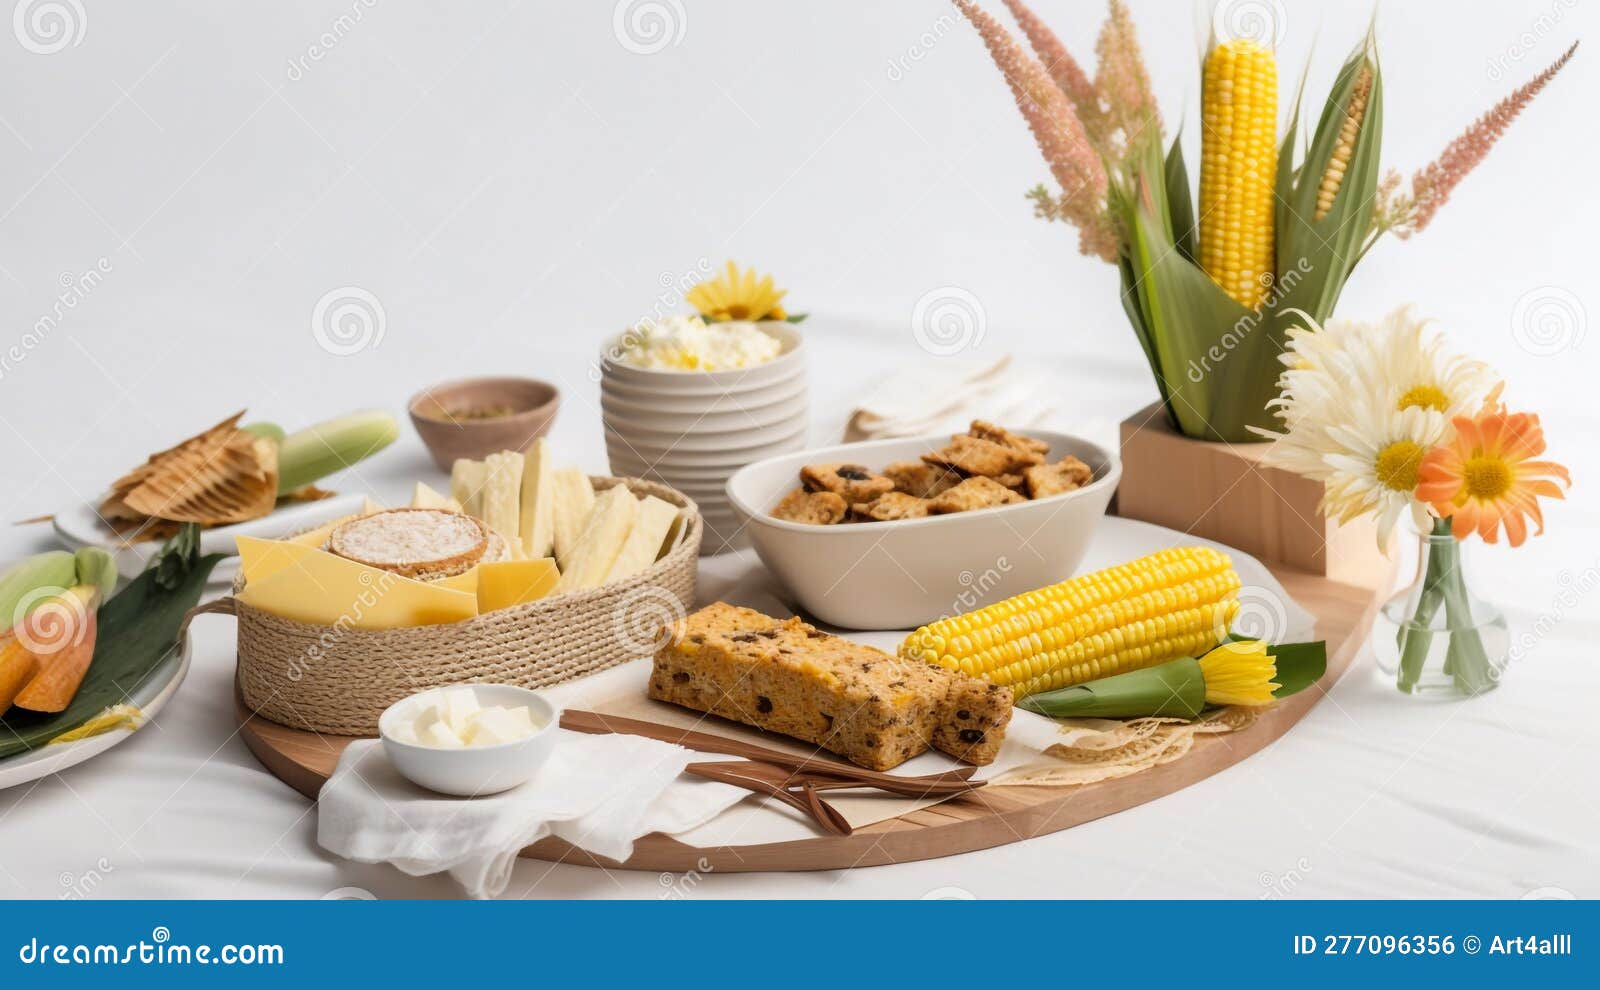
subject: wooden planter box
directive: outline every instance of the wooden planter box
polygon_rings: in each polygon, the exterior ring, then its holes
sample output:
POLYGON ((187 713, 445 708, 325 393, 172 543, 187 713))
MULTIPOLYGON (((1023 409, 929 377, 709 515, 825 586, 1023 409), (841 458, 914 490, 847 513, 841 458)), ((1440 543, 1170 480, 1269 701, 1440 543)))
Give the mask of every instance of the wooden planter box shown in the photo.
POLYGON ((1158 402, 1125 419, 1119 432, 1123 473, 1114 508, 1116 515, 1157 524, 1235 547, 1273 565, 1284 565, 1349 584, 1370 588, 1381 573, 1374 524, 1365 519, 1342 526, 1323 517, 1319 510, 1323 485, 1262 463, 1269 444, 1230 444, 1194 440, 1177 433, 1158 402))

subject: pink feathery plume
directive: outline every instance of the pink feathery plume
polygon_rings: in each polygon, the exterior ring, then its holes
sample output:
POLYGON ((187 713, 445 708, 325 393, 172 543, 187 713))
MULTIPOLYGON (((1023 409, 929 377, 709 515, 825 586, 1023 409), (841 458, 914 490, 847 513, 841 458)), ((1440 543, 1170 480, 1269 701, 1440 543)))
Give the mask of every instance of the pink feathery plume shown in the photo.
POLYGON ((1416 173, 1412 181, 1415 212, 1409 225, 1411 233, 1420 232, 1431 220, 1465 176, 1482 161, 1510 124, 1531 101, 1570 60, 1579 45, 1575 42, 1561 57, 1527 83, 1513 92, 1481 117, 1447 146, 1436 161, 1416 173))
POLYGON ((1114 130, 1122 131, 1121 148, 1129 147, 1147 126, 1152 126, 1156 135, 1161 133, 1161 120, 1132 20, 1126 6, 1119 0, 1110 0, 1109 15, 1096 42, 1098 61, 1094 86, 1104 100, 1107 108, 1104 124, 1107 133, 1096 136, 1102 148, 1110 148, 1114 130))
POLYGON ((1020 0, 1004 0, 1036 55, 1057 85, 1072 101, 1080 117, 1085 121, 1099 113, 1099 99, 1093 83, 1056 34, 1046 25, 1042 19, 1020 0))
POLYGON ((998 68, 1003 73, 1052 173, 1064 192, 1061 202, 1063 217, 1084 229, 1096 225, 1104 212, 1107 181, 1105 170, 1068 98, 1055 84, 1042 64, 1022 50, 998 21, 969 0, 954 0, 955 4, 978 31, 998 68))

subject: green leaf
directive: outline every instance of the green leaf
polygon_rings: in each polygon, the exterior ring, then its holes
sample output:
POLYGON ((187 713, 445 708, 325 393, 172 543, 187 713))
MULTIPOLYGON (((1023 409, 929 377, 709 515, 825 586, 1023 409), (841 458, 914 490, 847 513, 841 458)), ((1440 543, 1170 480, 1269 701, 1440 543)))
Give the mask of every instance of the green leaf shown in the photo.
POLYGON ((1204 678, 1198 661, 1191 657, 1183 657, 1151 667, 1099 679, 1070 687, 1025 697, 1017 703, 1019 707, 1055 718, 1083 717, 1128 718, 1160 716, 1189 719, 1197 718, 1206 707, 1204 678))
POLYGON ((1268 646, 1277 670, 1274 680, 1281 686, 1273 693, 1275 698, 1281 699, 1295 694, 1321 679, 1325 672, 1327 663, 1326 646, 1324 641, 1268 646))
POLYGON ((1181 148, 1181 132, 1174 137, 1165 164, 1165 188, 1168 206, 1167 210, 1177 249, 1192 263, 1198 263, 1196 257, 1196 244, 1198 233, 1187 171, 1181 148))
POLYGON ((92 663, 75 697, 64 711, 52 715, 15 709, 0 720, 0 759, 45 745, 52 738, 77 727, 110 705, 122 703, 139 689, 178 644, 176 636, 186 613, 197 603, 211 570, 223 555, 208 555, 195 562, 169 590, 158 583, 156 569, 147 570, 99 609, 97 635, 92 663))
POLYGON ((799 313, 786 316, 786 322, 793 324, 798 324, 804 322, 807 318, 809 314, 803 313, 799 313))

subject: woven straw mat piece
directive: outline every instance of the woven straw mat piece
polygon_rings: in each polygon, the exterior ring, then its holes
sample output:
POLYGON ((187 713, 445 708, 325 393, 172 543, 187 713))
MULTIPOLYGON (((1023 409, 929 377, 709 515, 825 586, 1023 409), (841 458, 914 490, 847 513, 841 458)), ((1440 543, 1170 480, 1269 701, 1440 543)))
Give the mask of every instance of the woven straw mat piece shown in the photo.
POLYGON ((696 504, 670 487, 643 480, 594 477, 598 491, 623 482, 640 498, 650 494, 684 508, 685 531, 671 550, 648 569, 619 582, 488 613, 459 623, 380 630, 306 624, 274 616, 227 598, 202 609, 237 614, 238 682, 246 705, 262 717, 297 729, 351 736, 375 736, 379 715, 394 702, 422 690, 462 683, 506 683, 531 688, 547 686, 653 654, 665 626, 692 609, 702 525, 696 504))

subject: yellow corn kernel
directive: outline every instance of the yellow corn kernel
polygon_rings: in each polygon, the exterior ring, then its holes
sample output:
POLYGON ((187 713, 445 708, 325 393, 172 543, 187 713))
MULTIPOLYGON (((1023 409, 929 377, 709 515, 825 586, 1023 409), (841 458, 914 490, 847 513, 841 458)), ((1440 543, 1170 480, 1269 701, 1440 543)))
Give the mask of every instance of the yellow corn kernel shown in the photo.
POLYGON ((1199 245, 1201 266, 1233 299, 1252 309, 1260 307, 1275 271, 1273 205, 1277 152, 1276 137, 1277 83, 1275 58, 1267 48, 1246 38, 1217 44, 1204 61, 1202 87, 1202 155, 1200 177, 1199 245))
POLYGON ((1352 89, 1335 147, 1319 187, 1315 218, 1320 223, 1331 209, 1351 160, 1367 107, 1372 85, 1372 73, 1370 67, 1364 65, 1352 89))
POLYGON ((1087 574, 922 627, 909 635, 899 648, 901 657, 929 662, 1011 687, 1020 697, 1196 654, 1216 644, 1238 611, 1239 579, 1226 555, 1207 546, 1167 549, 1112 568, 1087 574))

